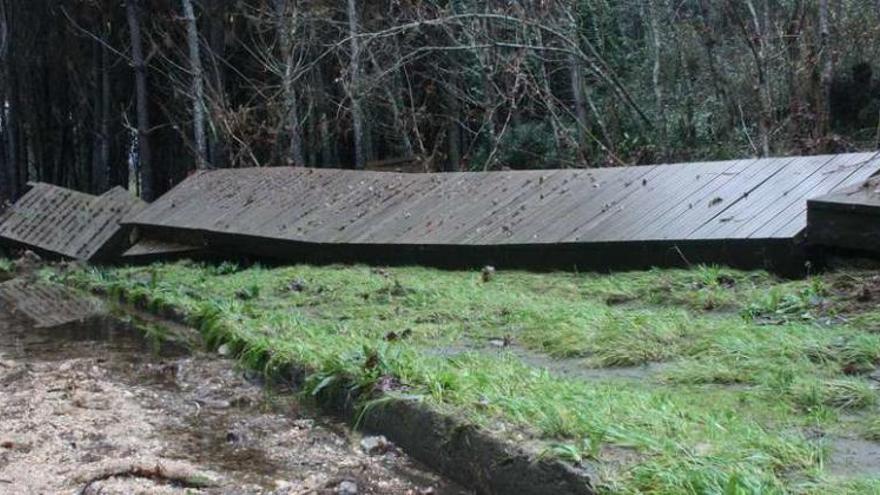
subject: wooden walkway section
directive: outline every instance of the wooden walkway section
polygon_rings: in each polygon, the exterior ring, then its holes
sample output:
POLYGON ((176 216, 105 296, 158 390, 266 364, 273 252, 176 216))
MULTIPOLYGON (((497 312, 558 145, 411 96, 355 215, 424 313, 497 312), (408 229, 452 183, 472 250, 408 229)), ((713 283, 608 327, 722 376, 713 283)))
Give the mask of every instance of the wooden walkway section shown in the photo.
POLYGON ((874 178, 829 194, 811 199, 808 203, 808 240, 810 244, 827 247, 839 248, 876 254, 880 253, 880 178, 874 178))
POLYGON ((148 236, 216 249, 299 260, 319 258, 329 261, 362 261, 464 265, 495 263, 500 265, 545 266, 611 269, 714 262, 737 266, 779 268, 779 264, 802 263, 797 246, 806 228, 807 200, 862 182, 880 171, 880 157, 873 153, 863 153, 598 169, 428 174, 410 174, 298 168, 228 169, 197 173, 147 208, 125 220, 148 236))
POLYGON ((119 223, 121 219, 144 208, 147 204, 118 186, 99 197, 43 183, 33 183, 30 190, 0 216, 0 243, 11 247, 31 249, 39 254, 86 261, 107 261, 120 255, 128 243, 127 233, 119 223))

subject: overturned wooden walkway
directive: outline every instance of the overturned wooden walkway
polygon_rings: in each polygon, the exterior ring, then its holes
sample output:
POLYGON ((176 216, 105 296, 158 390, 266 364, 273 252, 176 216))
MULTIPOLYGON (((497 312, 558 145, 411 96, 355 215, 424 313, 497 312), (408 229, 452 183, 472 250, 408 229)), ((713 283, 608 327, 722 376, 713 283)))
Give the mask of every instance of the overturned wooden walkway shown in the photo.
POLYGON ((44 183, 31 183, 31 188, 22 198, 0 215, 0 244, 11 247, 32 249, 40 254, 87 261, 105 261, 117 257, 128 244, 127 233, 119 223, 122 218, 145 207, 145 203, 118 186, 99 197, 44 183))
POLYGON ((599 169, 430 174, 409 174, 292 168, 230 169, 197 173, 144 210, 124 221, 139 228, 144 235, 229 251, 298 260, 361 261, 463 265, 494 263, 503 265, 572 267, 610 269, 711 262, 750 267, 780 268, 804 262, 800 242, 806 227, 807 200, 865 180, 880 170, 880 159, 873 153, 864 153, 599 169))

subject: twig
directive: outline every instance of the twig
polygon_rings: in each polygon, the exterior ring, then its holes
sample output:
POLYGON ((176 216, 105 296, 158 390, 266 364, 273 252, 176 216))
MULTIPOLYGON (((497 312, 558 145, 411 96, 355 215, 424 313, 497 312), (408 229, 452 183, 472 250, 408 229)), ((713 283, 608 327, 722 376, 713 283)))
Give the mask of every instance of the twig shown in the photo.
POLYGON ((85 495, 90 487, 97 482, 120 476, 144 478, 176 483, 188 488, 204 488, 216 486, 215 482, 209 478, 182 467, 164 466, 158 462, 154 465, 131 463, 126 463, 104 467, 86 479, 83 488, 79 491, 79 495, 85 495))
POLYGON ((63 14, 75 29, 80 32, 91 38, 130 64, 132 60, 125 54, 116 49, 102 38, 82 27, 69 15, 66 9, 63 6, 59 8, 63 14))

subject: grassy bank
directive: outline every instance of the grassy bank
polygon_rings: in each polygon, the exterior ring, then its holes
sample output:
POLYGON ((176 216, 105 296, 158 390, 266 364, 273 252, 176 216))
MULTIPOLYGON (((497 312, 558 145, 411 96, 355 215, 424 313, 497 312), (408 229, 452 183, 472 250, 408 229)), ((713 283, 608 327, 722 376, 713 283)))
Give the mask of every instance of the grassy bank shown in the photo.
POLYGON ((837 273, 798 282, 781 282, 764 273, 705 268, 606 275, 499 272, 487 278, 477 272, 454 272, 417 268, 324 267, 246 268, 180 263, 116 269, 79 269, 63 275, 66 282, 143 302, 156 309, 173 308, 186 314, 216 345, 227 343, 252 365, 272 367, 294 362, 314 370, 308 381, 311 393, 337 384, 342 376, 355 379, 363 391, 413 396, 518 441, 539 441, 546 454, 598 465, 606 491, 617 493, 880 493, 880 480, 865 472, 835 470, 837 439, 871 444, 880 437, 877 393, 869 376, 880 362, 880 313, 873 310, 874 279, 867 273, 837 273))

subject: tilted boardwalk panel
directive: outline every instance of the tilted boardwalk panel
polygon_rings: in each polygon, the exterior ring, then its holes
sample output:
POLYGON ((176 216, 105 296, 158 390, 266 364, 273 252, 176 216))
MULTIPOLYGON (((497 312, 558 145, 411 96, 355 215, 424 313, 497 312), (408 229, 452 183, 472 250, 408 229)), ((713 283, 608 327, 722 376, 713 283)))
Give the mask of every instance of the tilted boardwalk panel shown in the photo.
POLYGON ((122 218, 143 208, 146 204, 121 188, 115 188, 100 196, 95 196, 43 183, 34 183, 28 192, 0 216, 0 242, 18 247, 26 247, 47 254, 82 260, 99 260, 121 254, 116 244, 124 241, 119 237, 124 235, 119 223, 122 218))
POLYGON ((155 232, 195 232, 234 244, 239 238, 274 240, 299 244, 347 247, 354 253, 361 247, 409 247, 465 255, 464 248, 528 249, 532 246, 555 246, 570 250, 589 245, 652 243, 658 246, 700 246, 709 252, 712 242, 754 246, 761 240, 793 240, 806 229, 806 199, 823 195, 878 173, 880 161, 875 153, 734 160, 719 162, 591 169, 422 174, 296 168, 234 169, 198 173, 143 211, 125 221, 155 232))

